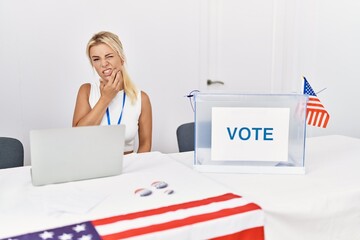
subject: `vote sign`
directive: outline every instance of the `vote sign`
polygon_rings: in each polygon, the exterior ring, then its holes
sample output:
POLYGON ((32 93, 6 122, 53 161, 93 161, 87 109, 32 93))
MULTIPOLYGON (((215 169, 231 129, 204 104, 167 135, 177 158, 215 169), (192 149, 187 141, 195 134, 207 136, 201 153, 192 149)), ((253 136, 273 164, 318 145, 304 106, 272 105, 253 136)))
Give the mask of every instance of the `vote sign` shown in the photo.
POLYGON ((273 161, 277 162, 280 161, 284 162, 288 161, 288 153, 290 108, 254 108, 232 107, 213 107, 211 119, 211 159, 215 161, 273 161))

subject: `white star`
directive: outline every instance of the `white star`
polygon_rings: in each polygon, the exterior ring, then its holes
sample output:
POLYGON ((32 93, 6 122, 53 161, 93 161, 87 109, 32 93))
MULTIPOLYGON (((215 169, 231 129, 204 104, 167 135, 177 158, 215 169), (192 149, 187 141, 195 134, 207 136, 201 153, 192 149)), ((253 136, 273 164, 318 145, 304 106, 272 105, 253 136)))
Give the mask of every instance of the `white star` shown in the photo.
POLYGON ((80 238, 77 240, 91 240, 92 239, 92 235, 90 234, 88 235, 84 235, 80 238))
POLYGON ((82 231, 85 231, 86 225, 84 224, 80 224, 82 225, 77 225, 74 227, 73 228, 74 231, 78 233, 82 231))
POLYGON ((54 233, 52 232, 44 231, 43 233, 39 234, 40 238, 44 239, 43 240, 47 239, 51 238, 49 239, 53 238, 54 233))
POLYGON ((73 236, 72 234, 63 233, 62 235, 58 237, 60 240, 71 240, 73 236))

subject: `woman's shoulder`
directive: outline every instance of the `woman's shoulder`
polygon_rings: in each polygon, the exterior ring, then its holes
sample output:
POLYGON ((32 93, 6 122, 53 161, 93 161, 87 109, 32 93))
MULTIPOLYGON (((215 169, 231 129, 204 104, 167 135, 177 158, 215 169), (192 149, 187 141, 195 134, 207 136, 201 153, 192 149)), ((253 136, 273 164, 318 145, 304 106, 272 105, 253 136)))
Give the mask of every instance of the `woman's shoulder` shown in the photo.
POLYGON ((91 88, 91 84, 89 83, 83 83, 79 88, 79 92, 89 92, 89 91, 91 88))
POLYGON ((150 101, 150 99, 148 95, 145 91, 140 90, 139 92, 140 92, 141 101, 142 101, 146 100, 144 101, 150 101))
POLYGON ((139 91, 141 92, 140 97, 141 95, 141 102, 142 106, 147 106, 151 105, 150 100, 150 99, 147 93, 143 91, 139 91))
POLYGON ((144 91, 143 90, 139 90, 139 92, 141 95, 141 97, 147 97, 148 99, 148 94, 144 91))
POLYGON ((80 87, 78 93, 79 94, 88 96, 90 95, 91 85, 93 84, 89 83, 83 83, 80 87))

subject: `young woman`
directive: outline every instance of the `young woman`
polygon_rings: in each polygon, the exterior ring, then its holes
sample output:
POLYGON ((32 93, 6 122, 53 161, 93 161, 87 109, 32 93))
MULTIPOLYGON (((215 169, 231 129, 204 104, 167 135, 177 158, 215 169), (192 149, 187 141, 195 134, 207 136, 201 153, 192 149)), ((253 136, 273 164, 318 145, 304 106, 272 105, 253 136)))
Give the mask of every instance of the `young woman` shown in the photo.
POLYGON ((150 100, 148 96, 145 92, 138 90, 130 78, 125 68, 126 59, 124 53, 122 45, 117 35, 110 32, 99 32, 92 37, 88 42, 86 52, 92 66, 100 76, 99 83, 86 83, 81 86, 78 92, 73 119, 73 126, 108 125, 122 124, 126 125, 125 144, 124 153, 129 153, 134 152, 134 147, 136 134, 138 134, 138 140, 139 140, 137 152, 146 152, 151 151, 152 137, 152 112, 150 100))

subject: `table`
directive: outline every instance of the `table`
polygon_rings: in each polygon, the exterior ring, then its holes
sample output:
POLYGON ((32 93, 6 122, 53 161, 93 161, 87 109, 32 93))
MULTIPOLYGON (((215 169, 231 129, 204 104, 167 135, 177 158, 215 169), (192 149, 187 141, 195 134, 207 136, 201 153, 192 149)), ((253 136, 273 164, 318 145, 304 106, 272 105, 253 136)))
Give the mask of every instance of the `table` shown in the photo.
MULTIPOLYGON (((344 240, 360 240, 360 139, 336 135, 310 138, 306 139, 306 150, 305 159, 306 175, 239 174, 219 173, 202 173, 207 177, 230 188, 233 192, 259 204, 265 212, 265 236, 266 240, 344 240)), ((191 169, 194 156, 192 151, 184 154, 175 153, 169 155, 191 169)))
POLYGON ((55 239, 55 234, 59 235, 61 240, 80 239, 98 239, 95 234, 99 234, 105 239, 220 239, 239 239, 243 236, 251 237, 255 240, 264 240, 264 215, 262 209, 256 204, 238 195, 233 194, 230 189, 175 161, 167 155, 156 152, 126 155, 124 161, 124 171, 122 175, 110 177, 36 187, 31 185, 30 166, 0 170, 0 238, 8 239, 15 236, 17 240, 26 239, 55 239), (143 197, 138 196, 135 191, 143 188, 153 191, 151 195, 143 197), (165 181, 169 186, 162 189, 153 188, 152 183, 158 181, 165 181), (165 194, 165 190, 173 190, 174 194, 165 194), (85 235, 81 235, 85 230, 90 232, 85 235))

